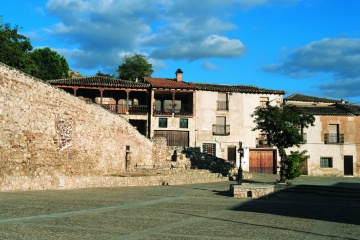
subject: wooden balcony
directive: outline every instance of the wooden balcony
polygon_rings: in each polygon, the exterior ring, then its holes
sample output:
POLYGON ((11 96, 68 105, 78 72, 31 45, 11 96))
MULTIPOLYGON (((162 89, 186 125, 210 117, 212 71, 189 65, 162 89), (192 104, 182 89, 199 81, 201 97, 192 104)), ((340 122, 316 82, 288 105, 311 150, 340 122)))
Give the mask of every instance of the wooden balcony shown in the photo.
POLYGON ((182 107, 176 108, 178 107, 174 106, 173 109, 168 108, 163 110, 159 109, 154 109, 153 115, 156 116, 172 116, 172 115, 180 117, 182 116, 185 117, 192 117, 193 115, 193 110, 192 112, 193 105, 186 105, 184 104, 180 106, 182 107))
POLYGON ((102 107, 110 111, 120 114, 124 114, 141 115, 146 115, 148 112, 148 105, 134 105, 128 106, 121 104, 102 104, 102 107))

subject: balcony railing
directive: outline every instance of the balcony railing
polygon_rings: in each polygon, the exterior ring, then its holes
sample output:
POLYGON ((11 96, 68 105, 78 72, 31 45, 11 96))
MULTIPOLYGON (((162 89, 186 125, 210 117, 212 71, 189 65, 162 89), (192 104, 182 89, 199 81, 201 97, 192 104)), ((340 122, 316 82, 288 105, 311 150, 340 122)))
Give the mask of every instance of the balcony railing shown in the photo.
POLYGON ((227 136, 225 135, 230 135, 230 125, 224 125, 214 124, 212 127, 213 135, 222 135, 227 136))
POLYGON ((126 113, 138 115, 146 115, 147 113, 148 105, 132 105, 127 107, 126 105, 122 104, 102 104, 102 107, 110 111, 120 114, 126 114, 126 113))
POLYGON ((170 116, 174 113, 175 116, 193 116, 193 110, 192 112, 193 106, 194 105, 187 104, 183 104, 180 106, 181 105, 177 106, 175 105, 173 109, 169 109, 169 108, 162 110, 158 108, 155 108, 153 112, 153 115, 156 116, 170 116))
POLYGON ((340 134, 332 133, 334 134, 328 133, 326 134, 324 134, 324 140, 325 144, 343 144, 344 142, 344 134, 340 134))
POLYGON ((225 111, 229 110, 229 105, 228 103, 230 102, 226 101, 222 101, 218 100, 217 103, 217 110, 227 110, 225 111))

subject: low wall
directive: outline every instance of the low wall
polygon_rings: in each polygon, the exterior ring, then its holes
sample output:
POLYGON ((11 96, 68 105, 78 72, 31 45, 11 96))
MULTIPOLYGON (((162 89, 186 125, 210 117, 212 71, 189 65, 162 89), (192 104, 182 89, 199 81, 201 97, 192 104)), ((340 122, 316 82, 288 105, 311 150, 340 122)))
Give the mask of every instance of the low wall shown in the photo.
POLYGON ((235 198, 250 198, 254 199, 267 196, 268 195, 274 192, 275 187, 273 186, 275 185, 254 184, 244 184, 242 185, 231 185, 230 188, 230 192, 234 197, 235 198))
POLYGON ((206 170, 177 170, 172 171, 172 170, 161 172, 157 175, 129 176, 124 175, 100 176, 78 177, 66 177, 68 176, 58 177, 9 177, 7 182, 3 182, 1 190, 5 191, 28 190, 38 190, 61 189, 88 188, 99 187, 118 187, 141 186, 150 186, 173 185, 203 183, 227 181, 230 180, 226 177, 224 177, 217 173, 211 173, 206 170), (12 181, 19 183, 17 184, 12 184, 12 181))

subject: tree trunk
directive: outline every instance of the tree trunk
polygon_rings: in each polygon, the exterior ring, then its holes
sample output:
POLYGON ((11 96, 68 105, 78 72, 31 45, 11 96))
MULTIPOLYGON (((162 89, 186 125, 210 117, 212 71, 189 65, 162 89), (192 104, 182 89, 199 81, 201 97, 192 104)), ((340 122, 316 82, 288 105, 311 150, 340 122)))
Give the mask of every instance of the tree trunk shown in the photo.
POLYGON ((286 159, 286 153, 284 149, 280 147, 278 151, 279 151, 280 159, 280 181, 278 182, 282 183, 286 183, 287 179, 286 174, 286 163, 285 165, 286 159))

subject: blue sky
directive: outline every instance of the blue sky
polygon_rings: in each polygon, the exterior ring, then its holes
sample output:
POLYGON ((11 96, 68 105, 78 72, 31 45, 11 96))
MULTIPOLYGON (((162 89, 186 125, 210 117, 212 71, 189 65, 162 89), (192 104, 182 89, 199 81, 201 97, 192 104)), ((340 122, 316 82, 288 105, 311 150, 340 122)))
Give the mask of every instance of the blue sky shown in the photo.
POLYGON ((360 104, 360 0, 187 0, 14 0, 1 0, 0 14, 3 22, 21 27, 20 33, 28 37, 35 48, 49 47, 64 56, 68 60, 71 69, 87 76, 95 75, 99 70, 105 73, 113 74, 122 62, 123 55, 138 53, 145 54, 154 67, 153 77, 174 78, 177 67, 183 69, 183 81, 225 84, 242 84, 277 90, 285 90, 288 96, 295 93, 334 99, 345 99, 351 103, 360 104))

